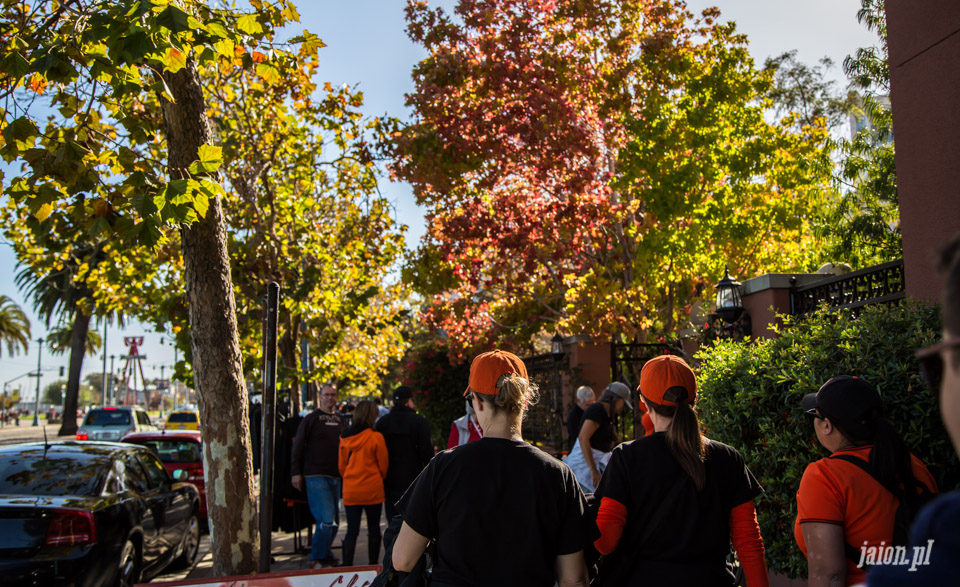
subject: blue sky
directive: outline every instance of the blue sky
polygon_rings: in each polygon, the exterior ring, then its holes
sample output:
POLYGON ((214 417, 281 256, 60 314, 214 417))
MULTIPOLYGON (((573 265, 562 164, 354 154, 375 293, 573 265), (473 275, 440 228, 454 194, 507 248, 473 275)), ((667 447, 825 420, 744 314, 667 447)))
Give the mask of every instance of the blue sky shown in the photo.
MULTIPOLYGON (((404 94, 412 90, 411 67, 424 56, 424 52, 405 37, 404 0, 358 0, 342 1, 314 0, 297 3, 302 25, 291 28, 290 37, 306 29, 319 35, 328 46, 320 51, 320 80, 337 84, 358 85, 365 95, 364 112, 372 117, 387 114, 401 118, 409 116, 404 104, 404 94)), ((875 37, 855 20, 860 0, 713 0, 689 0, 688 5, 695 13, 709 6, 719 6, 723 19, 736 21, 740 31, 748 34, 752 54, 759 65, 767 58, 796 48, 799 60, 812 64, 825 55, 837 62, 836 79, 843 80, 839 66, 844 57, 860 47, 876 44, 875 37)), ((161 365, 172 366, 174 356, 170 345, 160 345, 161 335, 134 323, 122 332, 112 328, 108 334, 108 355, 125 355, 122 336, 145 335, 146 341, 140 353, 147 355, 143 369, 147 378, 159 377, 161 365)), ((383 181, 380 191, 394 203, 399 222, 408 225, 407 242, 413 248, 424 231, 423 212, 414 203, 409 186, 383 181)), ((0 293, 8 296, 23 307, 31 319, 34 339, 45 335, 46 329, 24 302, 12 279, 16 261, 9 246, 0 240, 0 274, 9 276, 0 285, 0 293)), ((9 356, 5 351, 0 359, 0 382, 5 382, 37 367, 37 346, 34 342, 27 354, 9 356)), ((54 357, 44 350, 42 387, 57 380, 57 367, 67 364, 67 356, 54 357)), ((84 374, 102 369, 100 355, 87 357, 84 364, 84 374)), ((10 387, 22 384, 32 390, 35 381, 24 377, 10 387)), ((447 8, 453 4, 452 0, 445 0, 439 4, 447 8)))

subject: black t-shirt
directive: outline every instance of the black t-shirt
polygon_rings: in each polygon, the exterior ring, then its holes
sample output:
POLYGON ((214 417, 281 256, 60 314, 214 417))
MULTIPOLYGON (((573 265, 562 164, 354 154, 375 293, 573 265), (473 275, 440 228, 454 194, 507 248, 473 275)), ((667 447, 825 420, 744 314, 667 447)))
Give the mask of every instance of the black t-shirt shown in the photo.
POLYGON ((579 434, 580 426, 584 411, 580 406, 574 403, 569 412, 566 425, 567 425, 569 447, 571 450, 579 434))
POLYGON ((419 534, 437 541, 437 556, 430 584, 434 587, 494 586, 551 587, 555 584, 556 556, 581 551, 598 536, 594 521, 589 519, 585 498, 573 473, 565 464, 524 442, 488 437, 437 454, 407 491, 397 505, 404 521, 419 534))
POLYGON ((581 420, 581 428, 584 421, 589 420, 597 422, 599 426, 590 439, 591 448, 604 452, 609 452, 612 450, 615 438, 612 420, 605 409, 604 404, 597 402, 587 408, 581 420))
POLYGON ((733 585, 733 576, 727 569, 725 560, 730 551, 729 515, 731 509, 754 499, 763 490, 735 449, 719 442, 707 441, 705 466, 706 484, 703 492, 697 492, 692 480, 673 457, 666 443, 665 433, 660 432, 619 446, 613 452, 596 491, 597 498, 609 497, 625 505, 628 513, 622 537, 615 551, 605 559, 601 572, 601 585, 635 585, 640 584, 708 587, 733 585), (648 525, 660 507, 668 508, 647 539, 643 540, 648 525))

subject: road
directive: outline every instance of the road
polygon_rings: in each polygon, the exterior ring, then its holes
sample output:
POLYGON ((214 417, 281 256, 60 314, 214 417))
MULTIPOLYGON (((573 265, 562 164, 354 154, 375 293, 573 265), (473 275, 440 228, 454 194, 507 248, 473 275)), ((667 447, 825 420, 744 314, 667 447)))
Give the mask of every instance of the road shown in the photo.
POLYGON ((0 445, 7 444, 14 444, 24 442, 43 441, 45 428, 48 440, 63 440, 72 439, 76 437, 68 437, 58 438, 57 434, 60 428, 60 424, 53 424, 45 425, 45 420, 41 419, 39 421, 40 425, 35 427, 31 425, 33 421, 32 416, 28 418, 22 416, 19 427, 13 423, 6 424, 0 428, 0 445))

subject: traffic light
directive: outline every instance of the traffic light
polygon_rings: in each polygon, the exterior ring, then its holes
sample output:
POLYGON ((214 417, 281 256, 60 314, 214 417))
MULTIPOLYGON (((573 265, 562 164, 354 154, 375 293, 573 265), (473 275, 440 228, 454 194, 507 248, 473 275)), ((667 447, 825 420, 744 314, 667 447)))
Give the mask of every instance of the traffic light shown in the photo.
POLYGON ((65 370, 64 366, 60 366, 59 369, 59 377, 64 377, 65 370))

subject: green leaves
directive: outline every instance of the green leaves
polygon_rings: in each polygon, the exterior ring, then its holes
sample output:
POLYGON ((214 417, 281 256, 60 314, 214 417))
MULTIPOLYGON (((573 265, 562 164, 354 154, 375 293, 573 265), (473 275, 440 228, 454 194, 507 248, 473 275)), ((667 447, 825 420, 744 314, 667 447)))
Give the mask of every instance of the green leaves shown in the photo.
POLYGON ((189 170, 191 174, 197 175, 203 173, 212 173, 217 171, 223 163, 222 151, 222 147, 213 145, 203 145, 199 148, 198 155, 198 160, 189 166, 189 170))
POLYGON ((14 160, 24 151, 34 146, 39 135, 39 130, 33 121, 26 117, 22 116, 12 121, 3 129, 2 134, 5 143, 0 151, 5 161, 10 162, 14 160))
POLYGON ((174 33, 179 33, 190 30, 196 26, 191 26, 190 17, 182 10, 174 4, 169 4, 159 12, 155 20, 156 24, 166 28, 174 33))
POLYGON ((263 32, 263 27, 258 21, 256 15, 250 14, 245 14, 238 18, 236 25, 238 30, 250 35, 255 35, 263 32))

